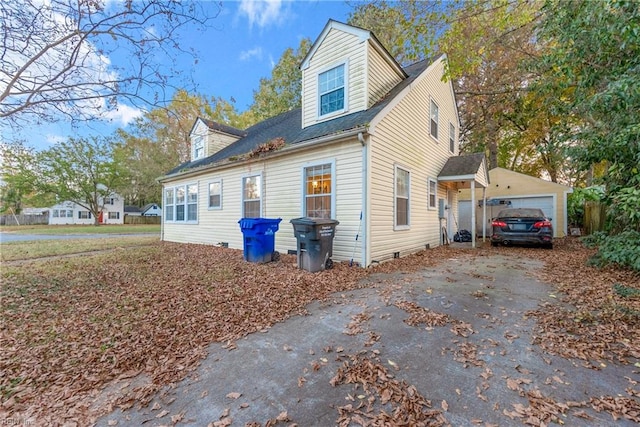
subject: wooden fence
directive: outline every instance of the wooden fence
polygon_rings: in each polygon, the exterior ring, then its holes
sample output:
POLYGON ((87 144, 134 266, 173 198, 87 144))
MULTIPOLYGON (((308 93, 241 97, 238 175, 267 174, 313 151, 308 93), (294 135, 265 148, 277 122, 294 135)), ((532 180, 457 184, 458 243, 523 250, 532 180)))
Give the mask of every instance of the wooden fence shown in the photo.
POLYGON ((124 220, 124 224, 136 224, 134 225, 143 224, 161 224, 161 216, 143 216, 125 215, 124 220))
POLYGON ((49 220, 48 215, 29 215, 21 214, 19 215, 4 215, 0 216, 0 225, 12 226, 17 225, 37 225, 48 224, 49 220))
POLYGON ((585 234, 589 235, 595 232, 604 230, 606 217, 606 207, 603 203, 596 201, 586 201, 584 208, 584 222, 583 222, 585 234))

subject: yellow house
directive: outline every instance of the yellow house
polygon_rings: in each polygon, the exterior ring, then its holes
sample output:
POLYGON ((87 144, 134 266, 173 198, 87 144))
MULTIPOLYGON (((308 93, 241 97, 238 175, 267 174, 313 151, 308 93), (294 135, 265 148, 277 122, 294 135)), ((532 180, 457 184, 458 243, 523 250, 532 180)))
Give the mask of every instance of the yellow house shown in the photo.
MULTIPOLYGON (((571 187, 555 183, 502 168, 498 167, 489 171, 490 185, 486 187, 487 204, 486 209, 486 236, 489 237, 491 220, 502 208, 509 207, 517 208, 524 207, 532 207, 542 209, 546 216, 552 219, 555 237, 562 237, 567 235, 568 222, 567 217, 567 197, 573 191, 571 187)), ((459 228, 471 230, 471 194, 469 190, 461 189, 458 194, 459 200, 459 228)), ((478 235, 482 235, 482 214, 483 208, 481 191, 476 191, 476 227, 478 235)))
POLYGON ((458 190, 464 186, 487 187, 488 179, 483 157, 458 156, 459 119, 451 82, 443 80, 446 59, 443 55, 402 68, 370 31, 329 20, 302 63, 302 106, 242 130, 235 129, 198 119, 192 130, 192 158, 159 179, 163 186, 162 240, 223 245, 239 249, 243 248, 243 236, 238 225, 239 218, 283 218, 275 239, 275 250, 285 253, 296 249, 296 240, 290 220, 301 217, 329 218, 339 220, 333 244, 333 258, 338 261, 353 260, 363 267, 440 244, 445 230, 451 235, 455 230, 458 190), (455 176, 457 170, 464 171, 464 176, 455 176))

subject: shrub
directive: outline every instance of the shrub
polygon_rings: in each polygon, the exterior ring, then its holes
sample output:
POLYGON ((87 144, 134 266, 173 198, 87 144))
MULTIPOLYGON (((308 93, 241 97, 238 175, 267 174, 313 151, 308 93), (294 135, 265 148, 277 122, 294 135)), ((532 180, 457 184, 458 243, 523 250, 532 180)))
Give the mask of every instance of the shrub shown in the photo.
POLYGON ((633 230, 628 230, 615 235, 608 235, 603 232, 598 232, 586 237, 581 240, 589 247, 597 247, 598 251, 589 261, 590 264, 602 267, 608 264, 614 264, 640 272, 640 232, 633 230))

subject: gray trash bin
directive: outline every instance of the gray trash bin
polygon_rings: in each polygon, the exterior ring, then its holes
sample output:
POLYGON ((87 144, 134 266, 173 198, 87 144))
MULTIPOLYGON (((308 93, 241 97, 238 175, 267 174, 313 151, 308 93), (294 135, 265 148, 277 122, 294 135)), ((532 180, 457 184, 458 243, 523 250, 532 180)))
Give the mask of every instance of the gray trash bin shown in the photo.
POLYGON ((293 226, 295 236, 297 240, 297 255, 298 267, 311 272, 315 272, 331 268, 333 264, 331 258, 332 254, 333 240, 335 233, 335 229, 339 222, 338 220, 303 217, 301 218, 291 219, 290 222, 293 226))

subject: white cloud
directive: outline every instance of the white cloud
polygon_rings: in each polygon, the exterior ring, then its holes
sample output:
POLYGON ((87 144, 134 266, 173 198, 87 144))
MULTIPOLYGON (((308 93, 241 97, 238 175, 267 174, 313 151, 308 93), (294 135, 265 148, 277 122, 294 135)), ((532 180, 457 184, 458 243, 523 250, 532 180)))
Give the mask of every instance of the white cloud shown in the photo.
POLYGON ((69 138, 60 135, 48 134, 46 134, 45 139, 48 144, 53 145, 66 141, 69 138))
POLYGON ((239 13, 241 16, 245 15, 249 21, 249 26, 251 29, 255 25, 261 28, 271 25, 277 25, 283 20, 287 13, 287 10, 283 6, 283 0, 241 0, 239 8, 239 13))
POLYGON ((262 49, 261 47, 257 47, 246 51, 242 51, 239 56, 240 61, 247 61, 252 58, 262 59, 262 49))
POLYGON ((107 111, 103 116, 107 119, 114 122, 120 122, 122 126, 126 126, 134 120, 140 117, 144 114, 144 110, 138 109, 125 104, 119 104, 117 108, 113 110, 107 111))

